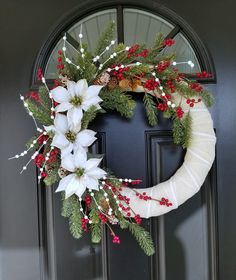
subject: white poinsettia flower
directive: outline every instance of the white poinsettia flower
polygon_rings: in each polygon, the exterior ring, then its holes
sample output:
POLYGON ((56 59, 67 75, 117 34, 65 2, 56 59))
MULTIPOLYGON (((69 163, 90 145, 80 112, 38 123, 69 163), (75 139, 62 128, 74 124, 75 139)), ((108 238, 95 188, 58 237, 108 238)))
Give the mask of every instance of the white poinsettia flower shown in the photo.
POLYGON ((88 86, 86 79, 81 79, 76 83, 73 81, 67 81, 67 89, 63 87, 59 86, 52 90, 51 89, 51 94, 54 100, 60 104, 55 108, 56 112, 63 112, 68 111, 67 114, 69 124, 73 129, 78 130, 78 125, 79 127, 83 114, 83 110, 86 111, 93 105, 100 109, 99 104, 102 100, 98 95, 102 87, 103 86, 97 85, 88 86))
POLYGON ((87 155, 84 150, 78 149, 74 154, 70 154, 62 159, 61 166, 72 173, 63 178, 60 182, 56 192, 65 191, 66 198, 70 197, 71 195, 75 194, 80 198, 84 192, 87 188, 97 190, 99 189, 99 179, 106 175, 106 172, 102 169, 98 167, 102 159, 94 158, 87 160, 87 155))
POLYGON ((73 151, 77 150, 78 148, 83 149, 87 152, 89 146, 97 139, 95 136, 96 132, 93 131, 88 129, 82 130, 78 133, 70 128, 67 117, 65 115, 58 113, 55 118, 54 123, 54 127, 50 129, 54 132, 54 136, 51 145, 56 147, 60 149, 62 158, 64 157, 73 151))

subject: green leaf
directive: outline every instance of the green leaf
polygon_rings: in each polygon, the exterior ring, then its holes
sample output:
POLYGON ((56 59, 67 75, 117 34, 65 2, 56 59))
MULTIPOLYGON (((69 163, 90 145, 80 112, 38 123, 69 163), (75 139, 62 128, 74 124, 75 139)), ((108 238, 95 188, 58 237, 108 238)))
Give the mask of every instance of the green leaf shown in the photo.
POLYGON ((192 119, 189 113, 187 113, 187 114, 183 119, 183 120, 176 118, 173 120, 173 133, 174 143, 178 145, 182 145, 183 148, 188 148, 191 142, 192 121, 192 119))

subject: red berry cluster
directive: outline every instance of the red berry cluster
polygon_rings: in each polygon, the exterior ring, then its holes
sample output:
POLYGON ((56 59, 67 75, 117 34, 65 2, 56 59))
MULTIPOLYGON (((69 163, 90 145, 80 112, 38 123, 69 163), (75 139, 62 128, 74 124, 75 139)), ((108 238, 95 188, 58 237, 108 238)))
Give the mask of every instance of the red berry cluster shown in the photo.
POLYGON ((151 91, 152 90, 153 90, 160 84, 158 82, 153 79, 150 79, 145 82, 144 87, 151 91))
POLYGON ((48 162, 49 164, 55 162, 58 154, 59 153, 59 149, 55 148, 50 152, 50 158, 49 156, 48 162))
POLYGON ((173 93, 175 92, 175 86, 171 80, 168 80, 167 85, 167 86, 170 90, 172 94, 173 93))
POLYGON ((201 71, 203 72, 196 73, 196 76, 199 78, 205 78, 212 77, 212 74, 210 73, 205 72, 207 71, 201 71))
POLYGON ((82 218, 81 221, 81 225, 85 233, 86 231, 87 233, 88 227, 87 229, 87 225, 89 221, 87 218, 82 218))
POLYGON ((42 70, 40 67, 37 72, 37 80, 40 81, 41 81, 43 76, 42 70))
POLYGON ((190 107, 194 107, 194 104, 201 102, 201 101, 200 97, 197 101, 194 99, 188 99, 187 98, 186 103, 189 104, 190 107))
POLYGON ((113 238, 112 242, 115 243, 120 244, 120 240, 118 236, 114 235, 113 234, 113 238))
POLYGON ((166 111, 168 107, 169 106, 165 103, 160 103, 157 105, 157 109, 161 111, 166 111))
POLYGON ((49 137, 48 135, 41 134, 37 141, 39 145, 42 145, 44 141, 47 141, 49 137))
POLYGON ((58 52, 57 65, 56 66, 58 70, 63 70, 64 68, 63 59, 63 55, 62 57, 63 53, 60 49, 58 52))
POLYGON ((84 200, 86 204, 87 207, 90 208, 92 200, 90 195, 88 193, 86 196, 85 194, 84 200))
POLYGON ((137 180, 132 180, 131 184, 133 185, 137 185, 141 183, 141 180, 139 179, 135 179, 137 180))
POLYGON ((42 179, 43 178, 47 177, 48 174, 46 172, 42 172, 40 175, 42 179))
POLYGON ((176 114, 179 119, 181 119, 183 116, 184 112, 180 106, 176 108, 176 114))
POLYGON ((157 64, 156 68, 159 73, 160 73, 167 69, 170 65, 170 61, 161 61, 161 62, 157 64))
POLYGON ((128 197, 122 195, 119 193, 118 197, 120 201, 123 201, 127 204, 131 203, 130 202, 130 198, 126 198, 128 197))
POLYGON ((144 192, 141 194, 137 192, 136 191, 136 196, 141 200, 145 200, 145 201, 153 199, 149 196, 147 196, 146 192, 144 192))
MULTIPOLYGON (((118 80, 122 80, 124 79, 124 75, 123 75, 125 71, 129 70, 131 68, 129 67, 123 67, 125 68, 120 68, 117 70, 115 70, 111 71, 111 75, 115 76, 118 80)), ((117 65, 119 68, 119 65, 113 64, 111 67, 112 69, 116 67, 117 65)))
POLYGON ((182 78, 186 75, 183 73, 178 73, 176 77, 176 81, 179 82, 181 82, 182 78))
POLYGON ((144 49, 140 52, 138 52, 138 51, 140 47, 141 46, 137 44, 129 48, 128 52, 127 57, 129 57, 129 58, 133 56, 138 57, 142 57, 146 58, 148 55, 148 50, 146 49, 144 49))
POLYGON ((169 38, 165 40, 164 39, 163 45, 166 46, 170 47, 171 46, 175 44, 175 41, 173 39, 169 38))
POLYGON ((107 218, 104 214, 100 213, 99 214, 99 219, 100 219, 102 224, 106 224, 108 219, 107 218))
POLYGON ((160 205, 166 205, 168 207, 174 205, 170 202, 169 201, 169 200, 163 197, 162 196, 160 203, 159 201, 160 205))
POLYGON ((135 220, 138 225, 140 225, 142 220, 141 219, 139 214, 136 214, 134 217, 135 220))
POLYGON ((53 82, 53 84, 52 88, 55 88, 61 85, 60 81, 59 81, 55 79, 53 82))
POLYGON ((202 88, 201 84, 200 84, 196 82, 197 83, 194 83, 190 84, 190 88, 196 91, 197 92, 201 92, 203 88, 202 88))
POLYGON ((32 93, 31 91, 29 97, 39 103, 40 102, 38 93, 33 91, 32 93))
POLYGON ((34 162, 34 164, 39 168, 40 167, 44 164, 45 160, 45 158, 43 154, 39 154, 35 157, 34 162))

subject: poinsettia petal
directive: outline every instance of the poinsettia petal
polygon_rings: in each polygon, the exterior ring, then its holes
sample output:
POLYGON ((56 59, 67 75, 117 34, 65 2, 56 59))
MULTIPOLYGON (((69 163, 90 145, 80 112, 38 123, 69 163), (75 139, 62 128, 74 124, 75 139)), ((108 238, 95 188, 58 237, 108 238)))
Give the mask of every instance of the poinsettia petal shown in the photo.
POLYGON ((92 189, 98 190, 99 187, 97 186, 99 185, 98 180, 97 178, 94 178, 87 176, 86 181, 86 187, 92 189))
POLYGON ((93 105, 95 105, 95 106, 99 104, 99 102, 103 101, 102 100, 101 98, 97 96, 98 97, 86 98, 84 99, 82 105, 81 104, 82 109, 86 111, 93 105))
POLYGON ((65 197, 67 198, 69 197, 75 193, 76 193, 76 192, 80 186, 79 183, 77 176, 75 175, 68 185, 67 186, 65 192, 65 197))
POLYGON ((86 162, 85 167, 86 172, 91 170, 91 169, 95 168, 99 165, 102 160, 102 158, 92 158, 90 159, 86 162))
POLYGON ((97 138, 93 136, 95 136, 96 132, 93 131, 88 129, 86 129, 81 131, 77 134, 76 140, 76 144, 81 146, 83 147, 87 147, 91 145, 97 138))
POLYGON ((86 172, 87 175, 91 177, 99 179, 106 175, 107 173, 103 170, 102 169, 97 167, 98 168, 94 168, 86 172))
POLYGON ((70 182, 76 175, 75 174, 72 174, 68 175, 60 180, 58 187, 56 190, 56 192, 64 191, 65 190, 67 186, 70 182))
POLYGON ((78 81, 76 85, 76 92, 78 96, 84 96, 86 93, 88 89, 88 85, 86 79, 82 79, 78 81))
POLYGON ((67 111, 73 107, 74 106, 70 103, 68 102, 64 102, 56 106, 55 110, 57 113, 62 112, 63 112, 67 111))
POLYGON ((49 125, 51 126, 43 126, 45 131, 48 132, 55 132, 55 126, 53 125, 49 125))
POLYGON ((76 169, 74 162, 74 156, 71 154, 70 154, 66 155, 66 156, 62 158, 61 165, 62 167, 71 172, 74 172, 76 169))
POLYGON ((77 178, 76 180, 77 184, 77 187, 75 193, 78 197, 81 197, 85 191, 86 190, 86 186, 83 178, 77 178))
POLYGON ((64 135, 60 133, 56 133, 53 138, 53 140, 51 146, 54 146, 60 148, 58 149, 62 149, 68 146, 69 144, 69 142, 64 135))
POLYGON ((54 124, 56 129, 57 130, 62 133, 65 134, 69 129, 68 121, 66 116, 58 113, 57 115, 56 113, 56 116, 54 120, 54 124))
POLYGON ((79 148, 75 151, 74 155, 74 159, 75 165, 77 168, 85 168, 85 166, 87 159, 87 154, 85 150, 81 148, 79 148))
POLYGON ((67 117, 70 129, 77 133, 81 128, 81 120, 83 116, 82 109, 79 107, 74 107, 70 109, 67 114, 67 117))
POLYGON ((51 94, 53 98, 56 102, 61 103, 69 101, 69 94, 67 90, 63 87, 61 86, 59 86, 55 88, 50 91, 51 94))
POLYGON ((97 85, 94 85, 90 86, 87 90, 87 96, 91 97, 95 97, 98 96, 99 93, 103 86, 97 85))
POLYGON ((74 147, 73 143, 71 143, 69 142, 68 146, 64 148, 61 149, 61 158, 63 158, 72 152, 74 147))
POLYGON ((70 97, 74 97, 76 94, 76 83, 73 81, 67 81, 67 89, 69 93, 70 97))

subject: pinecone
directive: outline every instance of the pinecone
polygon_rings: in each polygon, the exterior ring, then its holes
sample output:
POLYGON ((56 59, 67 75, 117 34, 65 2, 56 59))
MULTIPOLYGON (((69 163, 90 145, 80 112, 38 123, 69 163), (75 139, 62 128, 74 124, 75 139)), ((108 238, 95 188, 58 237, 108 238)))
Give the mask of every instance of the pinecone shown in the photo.
POLYGON ((118 79, 115 77, 111 77, 111 78, 108 84, 107 83, 108 89, 110 89, 111 90, 117 87, 118 85, 118 79))
POLYGON ((95 81, 94 84, 97 85, 101 85, 105 86, 109 83, 110 79, 110 75, 106 72, 102 73, 95 81))
POLYGON ((102 211, 107 214, 109 210, 110 206, 109 202, 107 202, 105 198, 104 198, 100 200, 100 206, 102 207, 102 211))
POLYGON ((68 175, 68 171, 61 166, 60 167, 58 170, 58 174, 60 178, 64 178, 65 177, 68 175))

